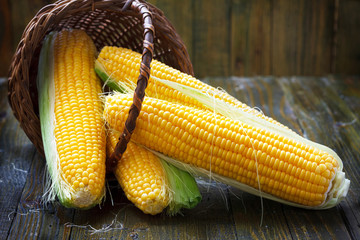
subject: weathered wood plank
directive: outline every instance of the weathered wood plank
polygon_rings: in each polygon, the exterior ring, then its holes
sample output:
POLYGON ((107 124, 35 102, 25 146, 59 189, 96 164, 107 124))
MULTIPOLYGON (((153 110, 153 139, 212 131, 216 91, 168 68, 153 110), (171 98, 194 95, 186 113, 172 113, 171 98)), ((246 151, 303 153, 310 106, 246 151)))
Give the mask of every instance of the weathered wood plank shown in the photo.
MULTIPOLYGON (((170 218, 158 218, 152 222, 155 224, 151 226, 152 231, 147 236, 151 239, 232 239, 236 239, 236 234, 231 214, 227 208, 226 203, 228 200, 228 194, 224 186, 219 186, 212 183, 208 186, 205 181, 205 185, 200 185, 203 200, 197 207, 191 210, 184 210, 184 216, 178 216, 170 218)), ((128 218, 129 223, 136 224, 136 219, 128 218)))
POLYGON ((271 52, 272 54, 271 41, 271 33, 272 25, 271 1, 265 1, 259 0, 255 1, 239 0, 232 1, 230 25, 231 23, 231 49, 230 53, 231 63, 231 75, 242 76, 253 76, 258 74, 265 75, 270 75, 272 69, 271 52))
MULTIPOLYGON (((200 186, 204 201, 193 210, 184 210, 184 216, 169 217, 164 214, 156 216, 145 215, 133 206, 125 197, 115 181, 110 183, 114 206, 111 203, 109 194, 103 205, 86 211, 77 211, 64 208, 57 204, 45 206, 41 205, 40 198, 43 192, 43 173, 46 162, 36 153, 34 148, 13 118, 6 99, 6 87, 0 88, 0 134, 0 187, 6 191, 0 191, 1 227, 0 238, 17 239, 169 239, 237 239, 241 238, 266 239, 360 239, 359 227, 360 211, 358 203, 360 198, 359 185, 360 163, 359 135, 360 97, 359 78, 276 78, 272 77, 240 78, 227 78, 205 79, 214 86, 220 86, 242 101, 287 125, 309 138, 334 148, 343 159, 346 175, 352 181, 348 198, 337 207, 321 211, 310 211, 286 206, 264 199, 262 209, 260 198, 253 196, 223 185, 217 186, 212 183, 208 186, 206 181, 200 186), (7 179, 7 174, 13 174, 12 178, 7 179), (23 183, 17 187, 16 182, 23 183), (262 215, 264 220, 260 226, 262 215)), ((4 79, 2 86, 6 85, 4 79)))
POLYGON ((174 26, 176 31, 184 42, 190 57, 192 60, 193 48, 192 50, 193 38, 193 32, 191 27, 189 27, 193 25, 193 1, 191 0, 174 1, 162 0, 152 0, 148 1, 164 12, 164 14, 174 26))
POLYGON ((339 141, 341 141, 339 148, 344 157, 343 157, 345 173, 349 175, 351 181, 351 185, 348 198, 340 205, 342 213, 346 216, 347 225, 350 232, 355 239, 360 239, 360 209, 357 207, 360 199, 360 189, 358 177, 360 173, 360 150, 359 146, 360 138, 360 124, 359 120, 360 112, 360 83, 359 78, 350 77, 346 78, 330 78, 329 84, 335 97, 331 97, 332 108, 333 108, 335 122, 334 127, 336 132, 339 136, 339 141))
POLYGON ((338 19, 338 25, 336 39, 336 49, 334 62, 336 74, 359 74, 360 68, 360 44, 359 46, 360 38, 359 30, 360 26, 360 2, 355 0, 339 0, 338 19))
POLYGON ((291 239, 291 235, 287 225, 287 220, 283 212, 282 205, 269 200, 260 198, 240 191, 236 189, 232 189, 231 205, 237 232, 237 237, 240 239, 246 239, 251 237, 251 239, 291 239))
POLYGON ((303 75, 323 75, 330 73, 333 32, 332 28, 333 24, 333 11, 334 7, 332 1, 323 0, 319 1, 311 1, 282 0, 273 2, 272 10, 273 8, 272 45, 272 75, 280 76, 303 75))
POLYGON ((226 76, 230 75, 230 61, 229 57, 230 51, 230 27, 229 20, 231 3, 230 0, 222 1, 211 0, 209 1, 194 1, 193 24, 192 28, 193 30, 193 42, 192 46, 193 52, 192 56, 193 56, 192 62, 194 67, 195 76, 199 78, 207 76, 226 76))
POLYGON ((17 205, 26 182, 32 159, 35 153, 35 149, 24 133, 15 119, 9 106, 7 100, 7 82, 4 78, 0 78, 0 147, 0 229, 0 239, 6 238, 14 218, 16 215, 17 205))
MULTIPOLYGON (((346 201, 342 202, 338 207, 318 212, 305 211, 302 213, 308 216, 298 217, 299 213, 294 209, 287 209, 286 211, 295 222, 288 221, 294 228, 300 224, 304 224, 309 223, 312 228, 307 231, 312 235, 321 238, 344 238, 355 237, 360 236, 358 227, 359 217, 359 208, 352 209, 354 215, 356 220, 351 220, 353 215, 348 212, 345 219, 343 213, 348 207, 353 208, 357 203, 360 195, 357 189, 359 189, 359 182, 358 177, 360 173, 359 164, 358 160, 360 155, 357 144, 351 144, 351 141, 359 142, 358 130, 347 130, 339 128, 339 123, 346 122, 355 118, 353 114, 339 97, 327 78, 316 79, 308 78, 292 78, 291 81, 281 81, 281 85, 287 98, 299 120, 299 124, 303 130, 305 136, 310 139, 328 146, 336 151, 343 160, 346 175, 351 181, 351 186, 346 201), (351 229, 350 234, 346 227, 351 229), (323 223, 320 226, 319 222, 323 223)), ((306 236, 302 230, 297 230, 293 233, 301 238, 306 236)), ((358 129, 358 124, 356 123, 349 126, 358 129)))
MULTIPOLYGON (((173 24, 187 46, 190 57, 195 67, 196 76, 200 77, 211 76, 226 76, 230 75, 243 76, 266 75, 286 76, 295 75, 325 75, 330 73, 343 74, 360 74, 359 46, 360 34, 357 30, 360 25, 359 11, 360 5, 357 0, 333 1, 326 0, 314 1, 281 0, 277 1, 258 0, 254 1, 238 0, 217 1, 193 0, 178 1, 153 0, 149 1, 162 10, 173 24)), ((41 7, 54 1, 48 0, 38 0, 34 1, 22 0, 10 1, 6 0, 1 2, 0 15, 0 25, 3 33, 0 37, 0 48, 3 55, 0 66, 0 76, 6 76, 8 72, 10 61, 26 25, 41 7)))
POLYGON ((330 79, 331 84, 333 88, 338 94, 339 97, 345 102, 347 106, 355 115, 360 116, 360 84, 359 77, 351 76, 343 77, 335 76, 331 76, 330 79))
POLYGON ((218 186, 213 183, 209 185, 205 183, 199 186, 204 200, 195 208, 190 210, 183 210, 183 215, 169 217, 165 213, 155 216, 145 215, 126 199, 121 190, 117 187, 113 183, 111 189, 114 205, 111 204, 108 199, 104 206, 100 209, 96 207, 87 211, 77 211, 71 224, 72 228, 71 235, 71 239, 98 239, 99 236, 109 239, 113 238, 120 239, 236 239, 236 234, 233 221, 230 210, 226 204, 229 200, 229 194, 224 186, 218 186), (109 231, 101 232, 93 231, 101 229, 105 230, 108 226, 109 231))
POLYGON ((127 229, 125 228, 124 223, 126 216, 124 212, 127 207, 132 205, 126 198, 116 181, 112 181, 106 185, 111 192, 110 195, 108 191, 104 202, 98 206, 88 210, 79 210, 75 211, 73 220, 67 224, 67 228, 71 229, 70 239, 97 239, 101 238, 108 239, 122 239, 126 238, 126 233, 127 229))
POLYGON ((290 230, 293 239, 350 239, 350 236, 347 230, 341 215, 336 207, 335 208, 328 210, 315 211, 294 208, 292 207, 284 206, 284 214, 286 217, 288 226, 290 230))
POLYGON ((67 222, 71 222, 75 210, 64 208, 57 202, 44 205, 42 201, 42 195, 44 194, 45 160, 37 154, 33 159, 32 163, 21 198, 18 204, 17 210, 9 234, 9 239, 51 239, 59 237, 60 238, 67 239, 70 233, 70 232, 66 230, 64 224, 67 222))

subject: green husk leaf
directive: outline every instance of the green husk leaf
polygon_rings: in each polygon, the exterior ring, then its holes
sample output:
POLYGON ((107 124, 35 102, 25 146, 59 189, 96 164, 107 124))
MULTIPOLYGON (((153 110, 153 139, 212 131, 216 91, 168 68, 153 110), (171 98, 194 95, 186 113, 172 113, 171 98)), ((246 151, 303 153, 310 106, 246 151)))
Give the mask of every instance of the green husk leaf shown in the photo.
POLYGON ((117 83, 117 81, 112 78, 111 79, 111 74, 109 74, 103 64, 97 60, 95 62, 95 71, 96 73, 105 84, 111 89, 118 92, 122 93, 126 93, 128 92, 127 87, 117 83))
POLYGON ((171 164, 167 162, 162 160, 162 164, 164 168, 166 173, 171 196, 171 200, 168 207, 168 215, 175 215, 180 212, 181 208, 191 209, 198 205, 202 198, 196 182, 193 176, 187 172, 178 168, 171 164))
POLYGON ((38 71, 37 84, 39 99, 39 113, 43 145, 49 174, 51 179, 47 179, 46 190, 42 200, 45 202, 54 201, 57 195, 62 204, 68 205, 66 199, 70 198, 70 194, 64 190, 64 188, 61 177, 59 176, 58 169, 59 157, 56 149, 56 143, 54 135, 55 123, 55 115, 54 111, 55 101, 55 92, 53 70, 54 66, 53 51, 53 43, 56 37, 56 33, 52 32, 44 39, 43 45, 40 54, 38 71))

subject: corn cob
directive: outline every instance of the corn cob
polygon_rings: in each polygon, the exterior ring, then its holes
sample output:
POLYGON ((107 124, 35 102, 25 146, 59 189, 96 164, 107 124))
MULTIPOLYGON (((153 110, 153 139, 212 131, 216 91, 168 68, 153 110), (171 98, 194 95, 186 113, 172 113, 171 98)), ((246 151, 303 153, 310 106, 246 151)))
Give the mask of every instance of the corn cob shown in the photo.
MULTIPOLYGON (((118 163, 114 171, 116 177, 128 199, 132 202, 141 210, 145 213, 154 215, 160 213, 168 206, 169 200, 169 193, 167 187, 165 173, 159 158, 155 155, 142 147, 136 145, 135 143, 129 142, 127 146, 127 149, 118 163)), ((107 135, 108 151, 109 154, 113 152, 116 144, 120 135, 120 131, 116 133, 110 130, 107 135)))
MULTIPOLYGON (((280 134, 251 124, 239 121, 208 111, 172 103, 157 99, 145 97, 142 109, 137 120, 137 126, 131 138, 138 143, 165 155, 179 161, 172 161, 180 167, 184 166, 189 167, 200 174, 207 173, 223 182, 255 194, 271 199, 298 207, 320 209, 334 207, 346 194, 349 187, 349 182, 342 171, 342 164, 338 162, 334 156, 315 147, 316 145, 306 144, 285 134, 280 134)), ((132 102, 131 94, 114 94, 105 98, 104 118, 112 128, 118 129, 122 128, 132 102)))
MULTIPOLYGON (((165 208, 169 206, 168 211, 169 215, 175 215, 183 208, 194 208, 201 200, 201 196, 194 178, 189 174, 177 169, 163 161, 157 156, 148 150, 130 141, 125 152, 115 168, 114 173, 124 192, 128 199, 144 213, 154 215, 162 212, 165 208), (175 185, 173 181, 177 182, 175 185)), ((113 153, 120 134, 120 132, 110 129, 107 132, 107 153, 109 156, 113 153)))
POLYGON ((56 194, 63 206, 78 208, 88 208, 99 203, 104 195, 106 146, 105 142, 106 138, 104 124, 101 114, 104 109, 99 95, 102 91, 101 82, 97 77, 94 70, 94 65, 96 50, 95 46, 91 39, 83 30, 63 30, 59 32, 52 32, 45 39, 40 56, 37 84, 39 95, 39 111, 44 150, 49 172, 52 182, 48 190, 47 200, 54 200, 56 194))
MULTIPOLYGON (((223 91, 217 89, 189 75, 170 67, 154 59, 151 63, 151 72, 146 91, 146 96, 166 100, 170 102, 179 103, 183 105, 195 107, 204 109, 204 105, 194 99, 166 84, 164 80, 188 86, 208 94, 237 108, 273 123, 291 131, 287 126, 285 126, 273 119, 264 115, 258 111, 237 100, 223 91)), ((140 70, 141 54, 128 49, 119 47, 105 46, 100 52, 95 64, 95 71, 108 86, 114 90, 122 92, 126 89, 134 90, 135 89, 140 70)), ((212 107, 206 108, 212 111, 212 107)))

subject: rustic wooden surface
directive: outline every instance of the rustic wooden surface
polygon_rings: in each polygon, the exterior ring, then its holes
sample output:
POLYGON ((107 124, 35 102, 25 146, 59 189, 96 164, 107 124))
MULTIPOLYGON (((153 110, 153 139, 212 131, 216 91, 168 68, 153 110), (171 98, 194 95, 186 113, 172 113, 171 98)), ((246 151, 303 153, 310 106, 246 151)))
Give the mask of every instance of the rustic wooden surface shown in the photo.
MULTIPOLYGON (((213 76, 251 76, 264 75, 287 76, 297 75, 310 76, 321 76, 329 74, 360 74, 360 0, 278 0, 274 1, 264 0, 227 0, 223 1, 209 0, 148 0, 163 11, 167 17, 173 24, 187 46, 196 76, 200 77, 213 76)), ((12 56, 20 39, 22 32, 27 24, 40 8, 55 0, 1 0, 0 5, 0 51, 3 55, 0 59, 0 76, 6 76, 12 56)))
POLYGON ((286 206, 263 198, 263 209, 260 198, 220 184, 216 185, 204 179, 199 180, 203 200, 195 209, 183 211, 183 216, 170 217, 163 214, 156 216, 145 215, 128 202, 116 182, 109 180, 109 189, 112 195, 113 205, 109 193, 103 205, 84 211, 67 209, 56 203, 43 206, 40 201, 43 191, 45 160, 39 155, 14 118, 7 102, 7 83, 4 78, 0 80, 0 233, 0 239, 157 239, 360 239, 360 177, 360 124, 359 120, 360 108, 360 77, 323 77, 319 78, 307 77, 280 78, 268 77, 240 78, 239 77, 203 79, 215 86, 219 86, 249 105, 258 107, 266 114, 280 121, 308 138, 327 145, 336 150, 343 160, 346 174, 351 181, 351 186, 347 198, 338 206, 328 210, 317 211, 305 210, 286 206))

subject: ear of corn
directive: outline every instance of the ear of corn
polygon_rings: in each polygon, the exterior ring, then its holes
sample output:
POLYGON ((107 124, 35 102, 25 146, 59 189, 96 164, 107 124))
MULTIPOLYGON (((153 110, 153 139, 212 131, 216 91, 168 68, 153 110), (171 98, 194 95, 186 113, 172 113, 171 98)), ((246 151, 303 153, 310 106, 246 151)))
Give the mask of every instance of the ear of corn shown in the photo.
MULTIPOLYGON (((129 142, 126 150, 114 170, 114 173, 127 198, 137 207, 145 213, 154 215, 160 213, 168 206, 169 198, 169 193, 167 188, 165 172, 158 157, 145 149, 131 142, 129 142)), ((120 136, 120 132, 116 132, 110 129, 107 133, 108 156, 112 153, 118 140, 118 136, 120 136)))
MULTIPOLYGON (((345 179, 342 169, 342 161, 334 151, 324 146, 308 140, 295 133, 285 126, 268 117, 254 110, 223 92, 205 84, 190 76, 154 60, 151 66, 151 74, 146 92, 147 96, 165 100, 200 109, 218 113, 232 119, 279 135, 310 146, 329 155, 336 160, 336 174, 332 182, 334 186, 328 186, 332 190, 327 193, 327 198, 321 205, 315 208, 325 208, 333 206, 345 196, 349 187, 349 180, 345 179)), ((133 90, 136 85, 137 74, 139 71, 141 55, 130 50, 122 48, 112 47, 105 47, 101 52, 95 64, 96 72, 101 75, 102 80, 112 84, 114 90, 124 89, 133 90)), ((244 185, 241 188, 259 195, 259 191, 255 190, 244 185)), ((172 161, 174 165, 179 165, 177 161, 172 161)), ((239 185, 236 180, 232 185, 239 185)), ((200 167, 198 172, 204 172, 200 167)), ((218 176, 224 181, 224 177, 218 176)), ((227 178, 226 181, 233 182, 227 178)), ((261 186, 259 180, 257 185, 261 186)), ((162 155, 165 159, 168 156, 162 155)), ((171 157, 168 161, 174 160, 171 157)), ((193 165, 191 169, 196 169, 193 165)), ((272 198, 272 194, 267 197, 272 198)), ((182 164, 178 167, 185 165, 182 164)))
POLYGON ((333 156, 339 164, 340 170, 342 170, 343 166, 342 160, 340 158, 333 150, 325 146, 309 140, 292 131, 277 124, 272 123, 268 121, 264 118, 256 118, 252 117, 249 113, 226 103, 218 99, 214 99, 211 95, 198 90, 191 87, 174 82, 161 79, 157 80, 161 82, 167 86, 176 90, 191 98, 196 99, 200 103, 209 108, 213 109, 213 111, 229 118, 240 121, 244 123, 268 130, 279 134, 285 136, 292 138, 300 142, 303 142, 314 147, 319 149, 333 156))
POLYGON ((104 123, 101 114, 103 107, 99 95, 102 91, 101 84, 94 71, 94 64, 96 49, 90 37, 80 30, 64 30, 49 34, 44 41, 40 56, 37 84, 39 96, 39 112, 44 149, 49 174, 51 178, 51 184, 48 188, 46 201, 55 200, 55 194, 64 206, 85 209, 99 203, 104 195, 105 175, 105 162, 106 152, 104 123))
POLYGON ((214 98, 208 94, 188 86, 183 85, 178 83, 166 80, 157 79, 166 85, 188 96, 197 100, 205 106, 213 108, 214 110, 222 115, 249 125, 251 125, 267 131, 276 133, 280 135, 308 145, 325 153, 334 158, 334 159, 338 165, 337 172, 333 182, 336 185, 331 186, 332 190, 328 192, 328 202, 320 207, 326 208, 334 206, 346 196, 350 184, 349 180, 345 178, 345 174, 343 171, 343 163, 339 156, 331 149, 325 146, 307 139, 299 135, 294 132, 282 127, 281 125, 275 124, 268 121, 264 118, 255 118, 243 110, 227 104, 224 102, 214 98))
MULTIPOLYGON (((215 88, 189 75, 168 66, 154 59, 151 63, 151 73, 146 90, 146 96, 165 100, 171 102, 202 109, 206 108, 212 111, 212 107, 204 106, 202 103, 167 84, 159 80, 166 80, 170 82, 177 83, 195 89, 227 104, 262 119, 291 131, 290 129, 273 119, 264 115, 256 110, 239 101, 225 92, 215 88)), ((118 47, 106 46, 100 52, 95 64, 95 71, 108 86, 114 90, 121 92, 125 89, 133 90, 135 89, 140 67, 141 58, 141 54, 125 48, 118 47)))
MULTIPOLYGON (((126 196, 136 206, 145 213, 154 215, 162 212, 165 208, 169 206, 168 210, 168 214, 173 215, 177 214, 182 208, 194 208, 201 200, 201 196, 194 178, 189 174, 165 162, 148 150, 132 142, 129 142, 126 150, 116 167, 114 173, 126 196)), ((108 129, 107 134, 107 151, 109 156, 113 152, 121 132, 108 129)))
MULTIPOLYGON (((277 131, 269 130, 266 126, 251 124, 252 115, 246 122, 232 119, 209 111, 168 102, 157 99, 145 97, 143 104, 132 139, 137 142, 159 153, 177 166, 182 167, 195 173, 209 175, 223 182, 248 192, 291 205, 304 208, 321 209, 333 207, 346 196, 349 186, 349 182, 342 171, 342 164, 332 155, 316 146, 301 141, 288 134, 288 131, 278 133, 277 131)), ((106 97, 104 117, 112 128, 121 128, 127 116, 132 100, 131 96, 126 94, 116 94, 106 97)))

